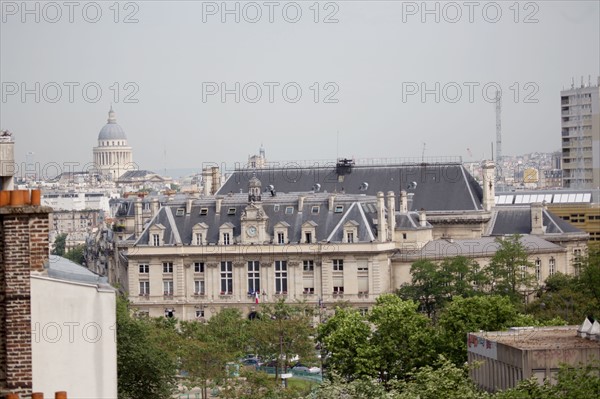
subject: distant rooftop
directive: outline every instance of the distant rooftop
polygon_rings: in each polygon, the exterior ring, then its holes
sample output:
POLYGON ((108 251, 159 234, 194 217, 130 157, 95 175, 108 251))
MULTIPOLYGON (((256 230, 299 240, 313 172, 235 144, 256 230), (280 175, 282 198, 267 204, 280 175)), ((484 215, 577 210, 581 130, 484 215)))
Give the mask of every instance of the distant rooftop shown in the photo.
POLYGON ((471 333, 473 335, 492 341, 520 349, 530 350, 535 349, 564 349, 587 348, 600 348, 600 342, 583 338, 577 335, 578 326, 566 326, 558 327, 514 328, 508 331, 471 333))
POLYGON ((495 200, 496 205, 500 205, 527 204, 539 202, 540 203, 545 201, 548 204, 564 204, 587 203, 595 203, 599 202, 599 195, 598 190, 562 190, 533 190, 527 191, 497 192, 495 200))
POLYGON ((69 281, 108 286, 108 282, 107 277, 101 276, 91 271, 85 267, 75 263, 63 257, 55 255, 50 255, 49 260, 45 263, 44 267, 47 271, 49 277, 69 281))

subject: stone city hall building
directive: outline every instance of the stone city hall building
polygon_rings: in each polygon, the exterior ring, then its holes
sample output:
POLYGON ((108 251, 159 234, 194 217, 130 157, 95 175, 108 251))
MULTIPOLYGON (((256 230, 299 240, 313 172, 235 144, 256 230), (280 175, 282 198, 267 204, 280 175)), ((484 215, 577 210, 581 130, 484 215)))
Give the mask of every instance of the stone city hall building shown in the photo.
POLYGON ((187 320, 209 317, 226 307, 237 307, 249 316, 256 308, 256 304, 284 298, 290 301, 304 300, 317 306, 343 301, 365 310, 373 305, 378 295, 395 290, 410 280, 410 264, 419 259, 441 260, 448 256, 464 255, 486 264, 498 248, 495 237, 518 233, 523 235, 522 242, 527 248, 539 282, 555 272, 574 273, 573 258, 585 251, 588 235, 553 215, 540 204, 494 207, 494 163, 485 163, 483 189, 460 163, 355 166, 352 162, 343 161, 329 166, 236 170, 214 196, 180 199, 127 199, 134 231, 131 237, 118 243, 113 265, 108 267, 111 280, 127 288, 130 299, 140 312, 155 316, 165 315, 187 320))

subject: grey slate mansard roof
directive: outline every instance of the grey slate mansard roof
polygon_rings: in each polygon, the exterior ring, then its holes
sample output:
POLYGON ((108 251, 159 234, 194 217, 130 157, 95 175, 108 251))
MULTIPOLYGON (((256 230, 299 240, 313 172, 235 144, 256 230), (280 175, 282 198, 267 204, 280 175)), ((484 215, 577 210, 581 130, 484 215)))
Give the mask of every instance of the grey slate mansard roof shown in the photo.
MULTIPOLYGON (((530 234, 531 230, 531 210, 529 206, 503 206, 501 207, 496 207, 496 214, 493 219, 491 228, 489 230, 489 234, 494 236, 512 234, 530 234)), ((569 223, 545 209, 543 211, 543 224, 546 228, 545 234, 584 233, 582 230, 578 229, 569 223)))
MULTIPOLYGON (((424 258, 432 258, 436 259, 448 257, 461 256, 473 257, 482 256, 493 256, 499 248, 499 244, 496 240, 496 237, 483 237, 471 239, 457 239, 453 240, 439 239, 428 242, 421 250, 407 251, 394 255, 394 259, 405 260, 412 260, 424 258)), ((564 252, 565 248, 550 242, 540 237, 528 235, 520 237, 520 242, 530 253, 549 252, 564 252)))
MULTIPOLYGON (((335 199, 335 206, 343 206, 343 210, 337 213, 328 209, 328 195, 322 193, 316 194, 305 193, 306 197, 301 214, 298 209, 298 194, 278 194, 274 197, 263 196, 262 207, 268 219, 267 235, 274 236, 274 225, 280 222, 289 223, 288 235, 289 243, 297 243, 302 240, 302 224, 311 221, 316 224, 315 231, 317 241, 342 242, 344 224, 353 221, 358 223, 358 233, 355 239, 361 242, 372 242, 376 236, 376 228, 372 220, 376 217, 376 198, 359 195, 338 195, 335 199), (292 212, 288 213, 285 208, 292 208, 292 212)), ((147 246, 149 239, 149 227, 158 224, 164 225, 164 245, 190 245, 192 241, 192 229, 198 223, 204 223, 209 226, 206 239, 207 243, 216 243, 219 239, 219 228, 224 224, 229 223, 233 225, 233 237, 241 235, 241 215, 247 205, 247 194, 237 194, 223 198, 221 212, 217 216, 214 200, 195 200, 189 214, 185 214, 185 203, 169 203, 162 207, 135 243, 147 246), (199 211, 204 207, 209 211, 202 217, 199 211), (177 209, 183 209, 184 215, 177 216, 177 209), (230 209, 235 209, 235 214, 228 214, 230 209)))
POLYGON ((274 168, 235 170, 216 194, 222 195, 247 191, 248 183, 254 172, 261 182, 263 190, 271 184, 277 193, 313 191, 316 183, 320 185, 320 192, 341 192, 357 194, 375 195, 380 191, 384 192, 393 191, 397 197, 401 189, 414 194, 410 210, 444 211, 463 210, 482 210, 481 206, 483 193, 481 187, 461 164, 418 164, 387 166, 353 166, 348 173, 342 176, 338 175, 335 163, 313 167, 299 167, 295 164, 274 168), (368 184, 367 190, 360 190, 364 182, 368 184))

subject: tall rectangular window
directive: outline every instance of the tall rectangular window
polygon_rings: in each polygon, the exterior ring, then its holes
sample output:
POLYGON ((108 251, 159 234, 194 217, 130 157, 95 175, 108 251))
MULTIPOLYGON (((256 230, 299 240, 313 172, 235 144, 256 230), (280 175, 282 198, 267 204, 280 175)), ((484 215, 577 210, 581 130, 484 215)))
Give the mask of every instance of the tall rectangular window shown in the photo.
POLYGON ((159 234, 152 234, 152 245, 155 246, 159 246, 160 244, 160 238, 159 234))
POLYGON ((173 285, 173 280, 163 280, 163 287, 164 295, 168 296, 172 296, 174 292, 173 285))
POLYGON ((205 295, 205 284, 204 280, 195 280, 194 283, 194 293, 197 295, 205 295))
POLYGON ((150 291, 150 286, 149 281, 140 281, 139 284, 139 295, 144 296, 145 296, 149 295, 150 291))
POLYGON ((247 261, 248 283, 248 293, 251 294, 258 292, 260 293, 260 266, 259 261, 247 261))
POLYGON ((312 233, 310 232, 305 232, 305 243, 312 243, 312 233))
POLYGON ((538 257, 535 261, 535 273, 536 279, 538 282, 541 281, 541 261, 538 257))
POLYGON ((194 265, 194 272, 197 273, 204 273, 205 269, 205 267, 204 262, 195 262, 194 265))
POLYGON ((149 265, 147 264, 139 264, 139 273, 142 274, 148 274, 149 272, 149 265))
POLYGON ((333 271, 343 271, 343 259, 334 259, 333 262, 333 271))
POLYGON ((303 263, 303 270, 306 271, 310 271, 310 272, 314 271, 314 261, 312 260, 304 260, 303 263))
POLYGON ((275 291, 278 293, 287 293, 287 261, 275 261, 275 291))
POLYGON ((228 233, 223 233, 223 245, 230 245, 230 234, 228 233))
POLYGON ((353 243, 354 241, 354 233, 352 232, 347 232, 347 242, 349 243, 353 243))
POLYGON ((278 232, 277 235, 277 240, 278 244, 284 244, 285 242, 285 236, 283 232, 278 232))
POLYGON ((202 233, 196 233, 196 245, 202 245, 203 240, 203 236, 202 233))
POLYGON ((163 262, 163 273, 173 273, 173 262, 163 262))
POLYGON ((549 261, 549 276, 551 276, 555 274, 556 270, 556 265, 555 260, 552 256, 549 261))
POLYGON ((231 261, 222 261, 220 268, 221 275, 220 273, 221 285, 221 292, 225 295, 231 295, 233 292, 233 276, 232 269, 233 271, 233 266, 231 261))

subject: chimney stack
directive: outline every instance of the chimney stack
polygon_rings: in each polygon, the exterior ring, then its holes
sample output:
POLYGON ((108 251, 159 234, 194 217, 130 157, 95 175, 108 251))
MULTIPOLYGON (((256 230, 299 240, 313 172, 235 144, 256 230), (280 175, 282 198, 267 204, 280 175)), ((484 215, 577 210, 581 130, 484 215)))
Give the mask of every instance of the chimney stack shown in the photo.
POLYGON ((420 227, 427 227, 427 222, 426 213, 424 209, 421 209, 419 212, 419 219, 420 227))
POLYGON ((186 201, 186 214, 191 214, 191 211, 193 202, 193 198, 188 198, 186 201))
POLYGON ((134 233, 136 238, 138 238, 141 234, 143 230, 143 226, 142 203, 142 199, 139 197, 137 197, 134 204, 134 233))
POLYGON ((220 197, 217 197, 216 200, 216 209, 215 213, 218 214, 220 214, 221 210, 222 200, 224 200, 220 197))
POLYGON ((151 216, 154 217, 156 216, 159 210, 159 206, 158 199, 156 198, 152 198, 151 201, 151 216))
POLYGON ((387 195, 387 210, 388 212, 387 217, 388 237, 391 241, 395 241, 395 195, 393 191, 389 191, 387 195))
POLYGON ((543 205, 540 203, 532 203, 531 206, 531 234, 536 235, 544 235, 543 216, 543 205))
POLYGON ((3 391, 16 393, 23 396, 30 395, 32 390, 32 355, 31 306, 31 288, 30 277, 31 273, 42 272, 49 255, 49 214, 53 211, 49 207, 26 205, 18 206, 0 206, 0 213, 0 291, 0 360, 0 385, 3 391))
POLYGON ((328 207, 329 211, 333 211, 334 209, 335 201, 335 197, 337 197, 333 194, 330 194, 328 198, 328 207))
POLYGON ((400 193, 400 213, 403 214, 407 214, 408 212, 408 199, 407 192, 404 190, 403 189, 400 193))
POLYGON ((378 240, 381 242, 387 242, 387 234, 385 208, 385 200, 383 192, 377 192, 377 204, 378 226, 378 240))
POLYGON ((306 197, 304 195, 300 195, 298 199, 298 211, 299 213, 302 212, 304 204, 304 202, 306 197))
POLYGON ((482 203, 484 210, 489 211, 495 206, 495 163, 492 161, 485 161, 482 168, 483 176, 483 196, 482 203))

